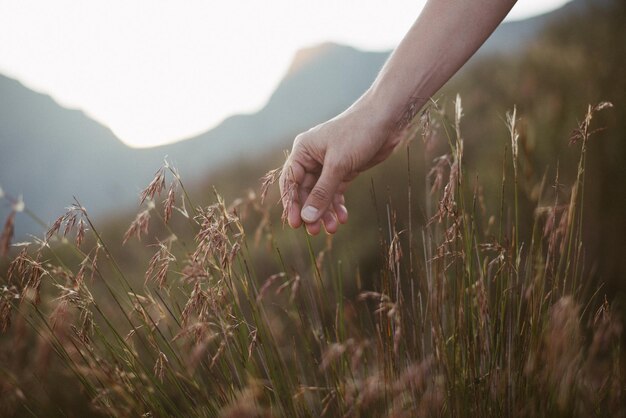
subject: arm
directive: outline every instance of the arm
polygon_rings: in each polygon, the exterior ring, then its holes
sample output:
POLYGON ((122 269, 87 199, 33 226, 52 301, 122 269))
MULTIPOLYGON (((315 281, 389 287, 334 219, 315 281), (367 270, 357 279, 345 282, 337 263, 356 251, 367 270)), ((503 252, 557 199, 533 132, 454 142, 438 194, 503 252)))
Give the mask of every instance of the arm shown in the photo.
POLYGON ((340 223, 346 223, 348 216, 343 195, 350 181, 363 171, 385 160, 397 145, 399 139, 393 135, 397 123, 410 105, 421 107, 476 51, 504 18, 516 0, 428 0, 421 14, 386 63, 371 87, 348 109, 336 117, 297 136, 291 153, 284 166, 280 181, 282 200, 288 222, 293 227, 299 227, 304 221, 310 234, 320 233, 322 222, 328 233, 335 233, 340 223))

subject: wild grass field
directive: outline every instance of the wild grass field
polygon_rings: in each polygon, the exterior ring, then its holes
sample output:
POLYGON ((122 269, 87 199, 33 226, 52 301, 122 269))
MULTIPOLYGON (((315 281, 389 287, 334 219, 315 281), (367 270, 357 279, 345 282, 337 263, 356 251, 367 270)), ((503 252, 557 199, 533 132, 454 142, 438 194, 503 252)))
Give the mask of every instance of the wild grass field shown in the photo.
POLYGON ((398 217, 391 198, 372 186, 372 210, 377 212, 379 267, 372 281, 335 256, 331 236, 318 250, 303 231, 285 231, 275 211, 276 191, 268 190, 272 177, 265 178, 260 192, 228 203, 216 192, 209 206, 195 206, 175 168, 166 163, 141 195, 142 207, 122 238, 106 241, 78 200, 55 222, 44 237, 13 253, 3 279, 1 308, 2 408, 5 416, 43 415, 283 417, 318 416, 618 416, 624 413, 623 384, 619 363, 621 324, 601 286, 588 289, 583 234, 586 160, 596 131, 592 116, 613 106, 608 101, 590 107, 568 141, 580 152, 574 184, 562 185, 558 165, 536 185, 532 229, 521 234, 518 211, 520 166, 518 116, 515 109, 505 115, 510 139, 502 154, 500 188, 486 190, 465 170, 461 98, 456 98, 452 115, 435 103, 421 113, 407 130, 404 180, 409 211, 421 210, 426 221, 420 228, 398 217), (426 148, 436 140, 447 142, 448 152, 435 158, 426 177, 426 196, 412 195, 411 148, 418 140, 426 148), (154 254, 148 260, 133 256, 133 264, 147 267, 141 277, 127 273, 114 253, 124 252, 126 241, 139 241, 154 254), (260 256, 273 273, 260 275, 255 265, 260 256), (498 195, 499 205, 486 208, 485 195, 498 195))
POLYGON ((334 237, 312 237, 282 225, 277 187, 263 173, 282 162, 280 151, 211 176, 202 186, 188 184, 167 161, 143 192, 137 213, 98 224, 78 198, 36 237, 12 239, 13 216, 35 216, 20 200, 3 194, 1 202, 14 208, 0 236, 0 416, 413 417, 571 417, 626 416, 623 340, 626 231, 625 109, 626 3, 615 1, 612 6, 553 25, 522 56, 493 57, 474 64, 417 116, 404 132, 405 140, 390 160, 356 180, 347 195, 351 219, 334 237))

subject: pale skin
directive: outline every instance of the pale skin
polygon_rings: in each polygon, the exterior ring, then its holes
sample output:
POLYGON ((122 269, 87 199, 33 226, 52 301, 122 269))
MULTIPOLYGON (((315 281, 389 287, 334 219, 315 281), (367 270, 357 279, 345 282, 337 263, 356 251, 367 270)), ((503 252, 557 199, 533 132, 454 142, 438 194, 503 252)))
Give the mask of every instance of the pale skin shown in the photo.
POLYGON ((495 29, 515 4, 515 0, 428 0, 419 17, 391 55, 371 87, 349 108, 332 119, 296 136, 291 152, 284 165, 280 179, 280 187, 283 205, 289 225, 296 229, 304 224, 309 234, 316 235, 324 228, 331 235, 348 221, 348 211, 345 205, 344 195, 351 181, 360 173, 386 160, 401 140, 397 133, 398 123, 411 105, 414 109, 422 107, 475 52, 495 29))

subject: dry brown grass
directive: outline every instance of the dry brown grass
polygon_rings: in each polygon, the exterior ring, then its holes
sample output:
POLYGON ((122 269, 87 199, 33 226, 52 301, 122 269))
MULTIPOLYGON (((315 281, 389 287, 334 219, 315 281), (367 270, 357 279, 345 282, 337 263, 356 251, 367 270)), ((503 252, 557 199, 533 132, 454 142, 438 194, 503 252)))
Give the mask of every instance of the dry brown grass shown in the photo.
MULTIPOLYGON (((194 207, 176 170, 166 163, 140 197, 142 208, 122 239, 145 242, 155 224, 167 235, 145 244, 152 249, 143 278, 128 277, 82 206, 77 201, 52 225, 45 238, 11 256, 0 290, 0 410, 5 416, 58 413, 80 415, 87 404, 90 412, 111 416, 333 417, 540 416, 619 416, 625 413, 619 364, 621 326, 600 288, 590 294, 582 291, 587 273, 583 265, 581 201, 584 197, 584 166, 593 115, 609 105, 591 107, 571 138, 582 147, 577 179, 567 194, 560 185, 557 171, 553 189, 541 183, 530 240, 522 241, 517 208, 519 162, 517 112, 509 113, 511 180, 503 175, 500 204, 492 214, 484 204, 486 190, 471 184, 464 170, 461 100, 457 98, 452 121, 434 102, 405 127, 408 147, 414 138, 421 138, 428 149, 439 138, 447 138, 450 153, 434 158, 428 178, 424 226, 417 230, 411 223, 403 230, 391 205, 381 226, 380 253, 384 260, 374 289, 358 287, 356 296, 344 292, 342 271, 334 266, 332 239, 321 252, 314 252, 307 236, 309 266, 298 270, 281 255, 281 243, 272 232, 273 207, 262 203, 277 172, 265 176, 259 198, 254 192, 228 206, 218 194, 208 207, 194 207), (259 254, 278 259, 283 268, 267 277, 257 277, 251 259, 259 254), (54 405, 55 380, 73 388, 74 404, 54 405), (243 224, 249 216, 261 220, 250 239, 243 224), (69 247, 81 261, 74 265, 59 253, 69 247), (176 232, 177 227, 194 230, 193 242, 176 232), (64 238, 74 233, 73 243, 64 238)), ((6 253, 13 220, 12 213, 0 241, 6 253)))

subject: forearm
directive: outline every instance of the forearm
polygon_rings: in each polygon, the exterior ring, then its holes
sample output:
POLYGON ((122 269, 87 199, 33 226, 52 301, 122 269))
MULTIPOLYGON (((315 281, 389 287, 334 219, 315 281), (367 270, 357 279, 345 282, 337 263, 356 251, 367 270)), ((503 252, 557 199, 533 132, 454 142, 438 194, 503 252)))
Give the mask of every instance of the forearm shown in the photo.
POLYGON ((516 0, 429 0, 420 16, 388 60, 370 89, 345 112, 297 136, 280 178, 281 194, 287 220, 292 227, 299 227, 304 221, 308 232, 314 235, 320 232, 322 222, 328 233, 335 233, 339 224, 347 221, 348 214, 344 204, 344 192, 349 183, 361 172, 379 163, 388 157, 398 143, 390 132, 404 115, 410 105, 421 107, 473 54, 501 21, 511 8, 516 0))
POLYGON ((515 0, 428 0, 421 14, 386 63, 372 86, 357 103, 357 107, 366 107, 372 116, 387 124, 396 123, 401 119, 411 105, 420 107, 448 81, 485 41, 515 4, 515 0))

